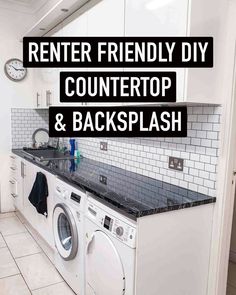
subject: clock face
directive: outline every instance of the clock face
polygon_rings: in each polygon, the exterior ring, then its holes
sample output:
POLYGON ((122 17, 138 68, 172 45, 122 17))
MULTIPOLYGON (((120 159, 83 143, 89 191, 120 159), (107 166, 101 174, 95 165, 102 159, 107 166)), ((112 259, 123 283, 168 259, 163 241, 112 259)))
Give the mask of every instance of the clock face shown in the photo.
POLYGON ((23 80, 26 76, 27 72, 27 69, 23 67, 23 63, 21 60, 17 59, 9 59, 5 64, 5 72, 8 78, 14 81, 19 81, 23 80))

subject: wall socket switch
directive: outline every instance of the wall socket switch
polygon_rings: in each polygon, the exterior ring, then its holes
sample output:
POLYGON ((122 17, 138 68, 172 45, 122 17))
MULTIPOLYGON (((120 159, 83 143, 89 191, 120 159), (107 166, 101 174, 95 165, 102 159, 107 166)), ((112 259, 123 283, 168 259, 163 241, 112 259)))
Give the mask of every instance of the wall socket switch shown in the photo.
POLYGON ((99 178, 100 183, 105 184, 103 185, 107 185, 107 177, 102 175, 100 175, 99 178))
POLYGON ((173 157, 169 157, 169 168, 177 171, 183 171, 184 165, 184 160, 180 158, 173 157))
POLYGON ((100 142, 100 150, 107 151, 108 149, 108 143, 106 142, 100 142))

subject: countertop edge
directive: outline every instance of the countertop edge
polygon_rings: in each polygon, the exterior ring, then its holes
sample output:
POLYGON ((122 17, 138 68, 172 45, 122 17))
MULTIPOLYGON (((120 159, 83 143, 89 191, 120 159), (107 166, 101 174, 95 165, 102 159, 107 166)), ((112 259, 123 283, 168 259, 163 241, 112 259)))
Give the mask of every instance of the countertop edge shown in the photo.
POLYGON ((141 218, 147 216, 179 210, 189 208, 200 206, 208 204, 214 204, 216 201, 216 197, 210 197, 209 195, 209 199, 190 202, 182 204, 167 206, 166 207, 147 210, 142 211, 137 214, 134 213, 130 214, 121 208, 119 208, 114 205, 103 197, 99 196, 99 193, 98 193, 90 188, 78 183, 71 179, 62 175, 43 165, 40 165, 40 162, 38 162, 22 154, 22 150, 20 149, 12 149, 12 153, 22 158, 44 170, 56 176, 62 180, 72 185, 77 186, 80 188, 82 187, 83 188, 89 192, 94 194, 96 200, 106 205, 112 209, 123 215, 124 215, 133 220, 137 221, 138 218, 141 218))

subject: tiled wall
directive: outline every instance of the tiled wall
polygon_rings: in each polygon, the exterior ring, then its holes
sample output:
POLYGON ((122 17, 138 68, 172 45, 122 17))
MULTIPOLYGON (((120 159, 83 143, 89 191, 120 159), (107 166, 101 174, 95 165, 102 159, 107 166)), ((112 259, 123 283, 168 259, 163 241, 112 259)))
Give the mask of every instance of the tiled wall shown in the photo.
POLYGON ((217 163, 218 156, 219 138, 220 120, 221 108, 209 106, 205 107, 188 107, 188 138, 125 138, 105 139, 108 143, 108 152, 99 151, 99 142, 105 140, 94 138, 79 138, 79 148, 84 156, 107 163, 135 172, 173 184, 209 195, 215 196, 217 163), (178 172, 168 169, 168 156, 174 156, 184 158, 184 172, 178 172))
POLYGON ((31 143, 32 145, 32 136, 35 130, 39 128, 44 128, 48 129, 48 110, 44 109, 40 109, 36 110, 32 109, 12 109, 11 112, 12 135, 12 147, 15 148, 21 148, 25 146, 27 146, 31 143))
MULTIPOLYGON (((188 138, 98 138, 78 138, 78 144, 82 155, 106 163, 160 180, 209 195, 215 196, 216 186, 216 179, 219 139, 221 107, 215 106, 196 106, 192 107, 188 107, 188 138), (184 172, 178 172, 168 169, 168 156, 182 157, 184 160, 184 172), (108 152, 100 151, 100 141, 108 141, 108 152)), ((13 129, 12 135, 18 134, 13 129)), ((15 142, 19 146, 13 137, 13 147, 15 142)), ((21 120, 23 120, 23 113, 21 113, 21 120)), ((32 115, 32 122, 36 122, 32 115)), ((24 114, 28 114, 28 109, 24 114)), ((25 120, 29 120, 27 115, 25 120)), ((24 126, 27 128, 27 122, 24 126)), ((68 142, 67 138, 64 142, 68 142)))

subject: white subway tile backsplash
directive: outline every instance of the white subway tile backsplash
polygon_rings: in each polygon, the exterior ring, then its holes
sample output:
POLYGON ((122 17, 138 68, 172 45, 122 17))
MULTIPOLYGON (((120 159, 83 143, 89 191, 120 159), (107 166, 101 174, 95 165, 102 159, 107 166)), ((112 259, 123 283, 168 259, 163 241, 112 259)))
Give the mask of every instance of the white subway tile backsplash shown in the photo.
POLYGON ((206 155, 201 155, 200 157, 200 161, 203 163, 210 163, 210 156, 206 155))
POLYGON ((205 164, 201 162, 195 162, 194 165, 195 168, 199 170, 204 170, 205 164))
MULTIPOLYGON (((204 194, 215 196, 215 187, 218 156, 221 106, 188 106, 188 136, 185 138, 89 138, 77 138, 81 155, 109 164, 113 165, 160 180, 194 190, 204 194), (184 159, 184 168, 183 172, 176 172, 168 168, 168 160, 169 156, 180 157, 184 159), (108 151, 100 151, 100 141, 108 141, 108 151)), ((48 110, 12 109, 12 144, 13 148, 19 148, 31 141, 31 137, 35 129, 40 128, 48 128, 48 110)), ((65 139, 65 143, 68 144, 68 139, 65 139)))
POLYGON ((205 171, 199 171, 199 177, 203 178, 204 179, 209 179, 209 172, 205 171))
POLYGON ((210 139, 201 139, 201 141, 200 145, 204 147, 211 147, 212 145, 212 143, 210 139))
POLYGON ((209 123, 205 123, 203 124, 201 129, 204 130, 209 131, 213 130, 213 124, 209 123))
POLYGON ((35 110, 33 109, 12 109, 11 115, 12 137, 12 147, 15 148, 21 148, 30 144, 32 144, 32 136, 35 130, 39 128, 43 128, 48 129, 48 110, 42 109, 35 110))
POLYGON ((206 180, 205 178, 204 182, 204 186, 209 188, 214 189, 215 187, 215 182, 210 180, 206 180))
POLYGON ((191 138, 191 144, 197 146, 199 146, 201 144, 201 140, 198 138, 191 138))
POLYGON ((195 191, 197 191, 198 187, 197 184, 193 183, 189 183, 189 189, 195 191))
POLYGON ((202 186, 198 186, 198 192, 204 194, 208 195, 209 193, 212 197, 213 195, 214 194, 210 194, 209 188, 202 186))

